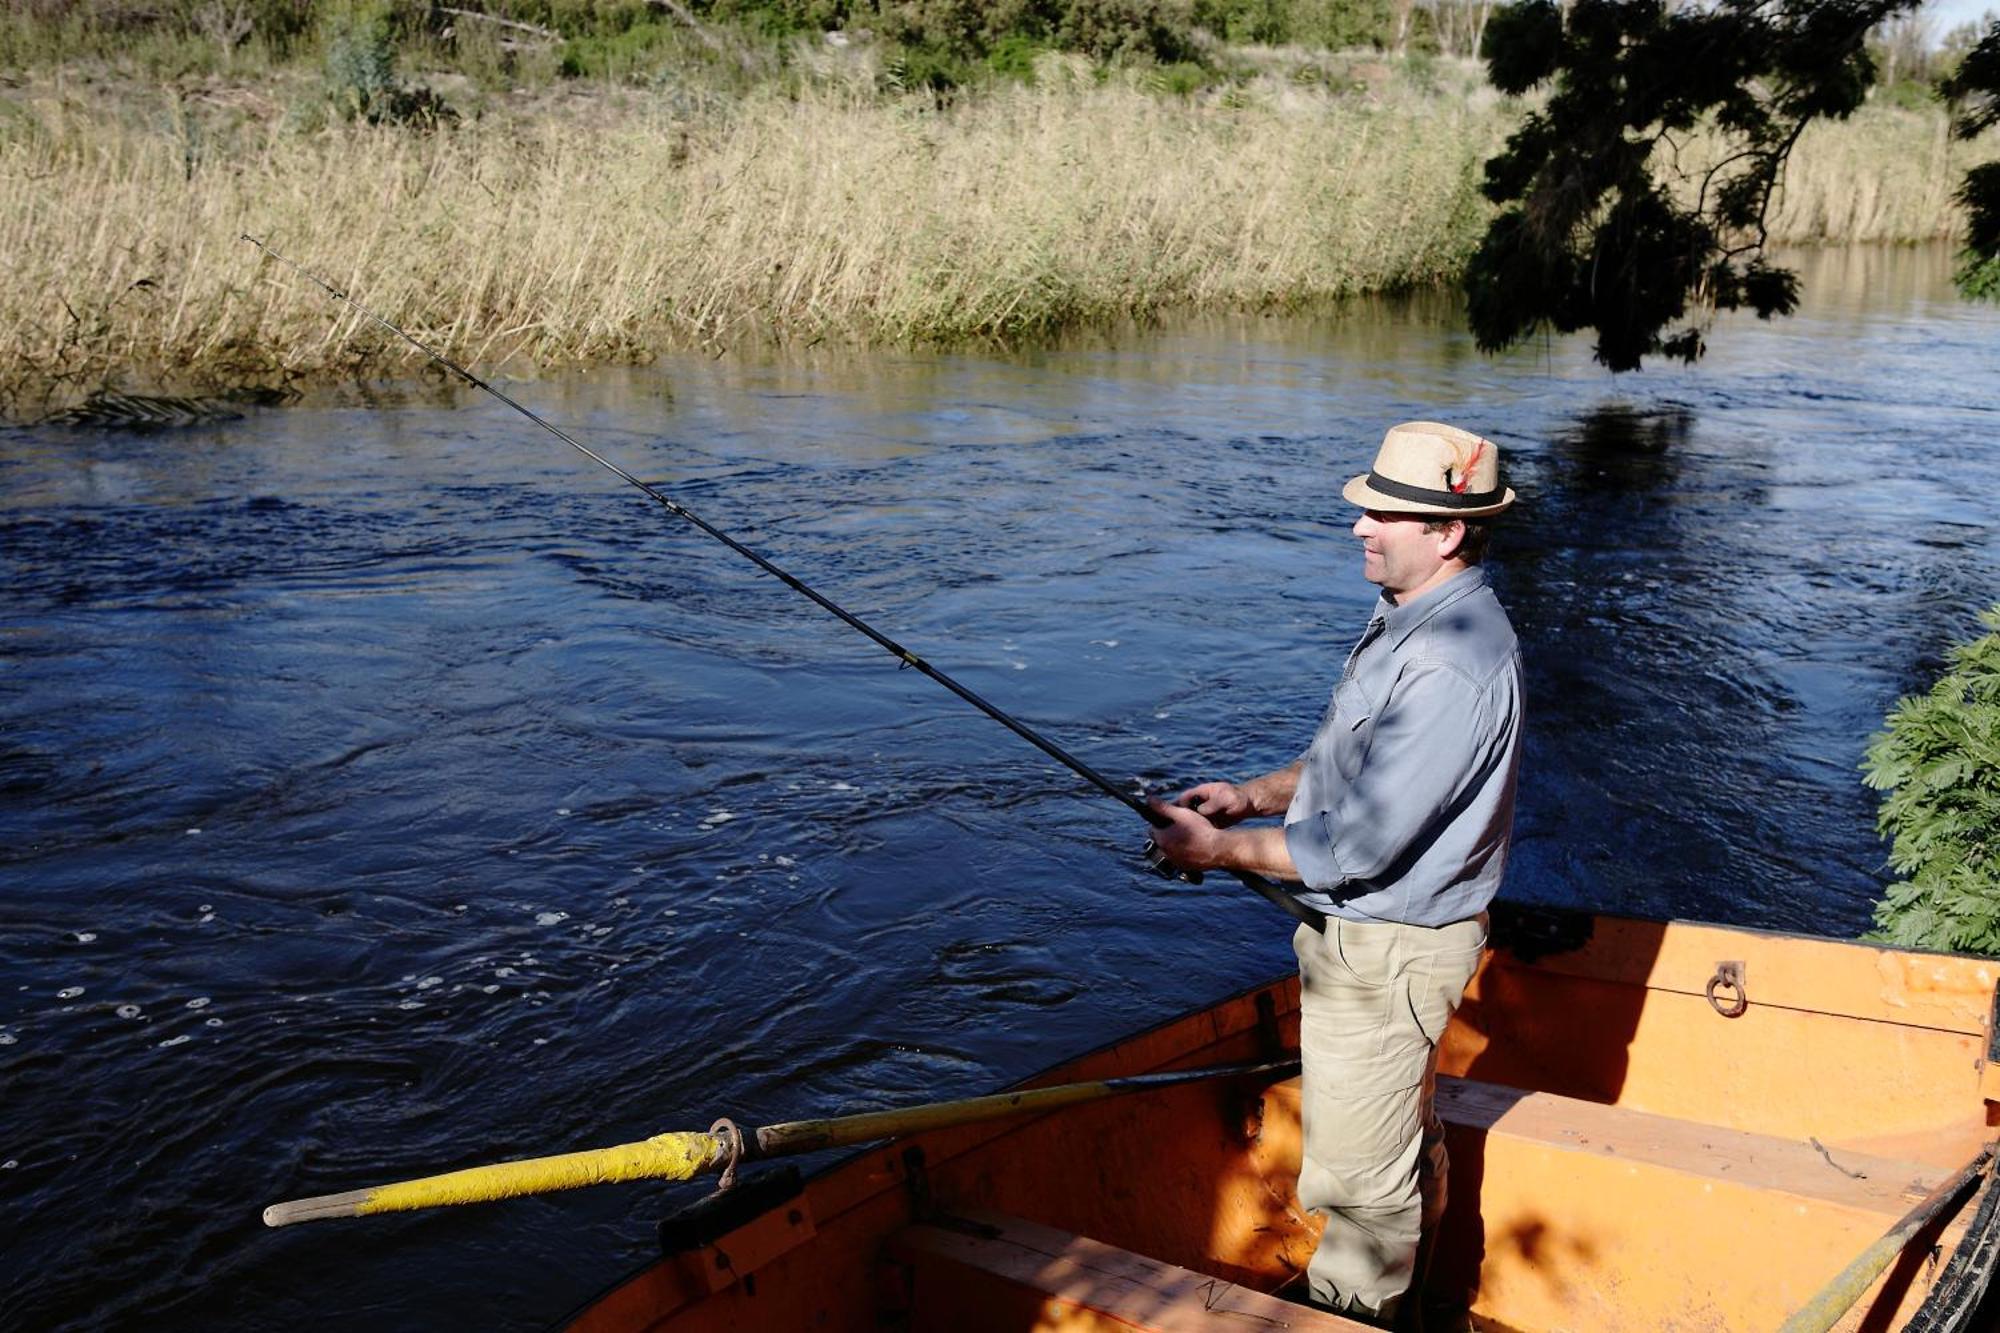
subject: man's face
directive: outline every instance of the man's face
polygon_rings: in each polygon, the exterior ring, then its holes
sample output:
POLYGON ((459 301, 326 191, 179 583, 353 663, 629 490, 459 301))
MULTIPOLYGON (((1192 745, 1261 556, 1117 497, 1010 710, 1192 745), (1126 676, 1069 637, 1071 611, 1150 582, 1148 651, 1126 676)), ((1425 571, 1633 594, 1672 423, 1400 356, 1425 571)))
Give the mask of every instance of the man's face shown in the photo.
POLYGON ((1427 531, 1425 516, 1365 510, 1352 529, 1364 547, 1363 577, 1380 586, 1399 602, 1408 595, 1427 589, 1444 571, 1447 550, 1454 550, 1462 528, 1454 524, 1436 532, 1427 531))

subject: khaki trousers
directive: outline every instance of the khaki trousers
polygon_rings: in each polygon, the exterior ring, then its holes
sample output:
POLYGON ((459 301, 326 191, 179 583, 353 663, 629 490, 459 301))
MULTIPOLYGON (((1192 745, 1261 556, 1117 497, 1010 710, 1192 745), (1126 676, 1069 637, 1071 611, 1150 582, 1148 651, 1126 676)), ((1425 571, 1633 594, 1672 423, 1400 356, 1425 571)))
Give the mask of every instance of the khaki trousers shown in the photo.
POLYGON ((1314 1301, 1350 1313, 1389 1320, 1413 1280, 1421 1234, 1443 1214, 1447 1163, 1441 1128, 1433 1109, 1437 1042, 1477 966, 1488 934, 1486 915, 1440 928, 1329 919, 1324 934, 1302 925, 1293 937, 1301 978, 1303 1161, 1297 1190, 1302 1204, 1326 1217, 1325 1232, 1306 1270, 1314 1301))

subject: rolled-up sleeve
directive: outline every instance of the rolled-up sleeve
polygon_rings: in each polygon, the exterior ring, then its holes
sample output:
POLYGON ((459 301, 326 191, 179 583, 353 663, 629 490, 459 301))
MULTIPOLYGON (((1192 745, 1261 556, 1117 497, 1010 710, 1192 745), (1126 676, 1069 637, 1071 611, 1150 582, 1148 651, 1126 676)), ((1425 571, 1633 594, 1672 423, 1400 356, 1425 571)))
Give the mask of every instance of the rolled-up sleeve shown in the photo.
POLYGON ((1492 760, 1490 705, 1478 683, 1449 663, 1413 662, 1402 671, 1373 726, 1363 764, 1352 780, 1343 784, 1331 808, 1298 812, 1285 827, 1286 847, 1306 887, 1331 892, 1346 882, 1375 880, 1421 849, 1418 842, 1445 826, 1440 817, 1480 780, 1492 760))

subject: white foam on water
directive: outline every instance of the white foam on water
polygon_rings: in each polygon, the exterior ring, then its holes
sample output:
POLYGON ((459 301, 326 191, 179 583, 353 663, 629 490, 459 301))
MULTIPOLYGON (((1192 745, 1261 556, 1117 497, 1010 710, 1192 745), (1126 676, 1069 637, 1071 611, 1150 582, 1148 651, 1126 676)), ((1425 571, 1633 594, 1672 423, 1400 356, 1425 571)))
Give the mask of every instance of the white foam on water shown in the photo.
POLYGON ((858 789, 845 781, 836 781, 829 784, 829 789, 836 791, 853 791, 858 789))
POLYGON ((224 1025, 224 1020, 219 1017, 212 1016, 204 1021, 204 1026, 211 1028, 218 1028, 224 1025))
POLYGON ((0 1170, 12 1170, 17 1169, 19 1164, 17 1159, 9 1159, 0 1163, 0 1170))
POLYGON ((795 859, 787 855, 780 854, 774 858, 775 864, 781 867, 790 867, 796 864, 795 859))
POLYGON ((86 944, 94 942, 99 938, 97 932, 85 931, 79 931, 72 934, 72 942, 80 944, 86 944))
POLYGON ((601 937, 610 933, 613 928, 609 926, 601 926, 595 926, 590 928, 590 934, 594 937, 601 937))
POLYGON ((170 1048, 185 1044, 192 1040, 189 1034, 181 1034, 156 1043, 157 1048, 170 1048))
POLYGON ((439 976, 425 976, 415 984, 420 991, 432 989, 442 984, 443 979, 439 976))
POLYGON ((516 968, 507 966, 503 966, 495 969, 494 973, 495 977, 508 978, 518 975, 516 968))
POLYGON ((400 1010, 415 1010, 423 1007, 422 1002, 414 999, 408 999, 399 1003, 396 1007, 400 1010))
POLYGON ((206 1007, 212 1002, 210 997, 201 996, 193 998, 187 1001, 184 1007, 191 1010, 198 1010, 206 1007))
POLYGON ((615 907, 625 907, 630 905, 630 899, 625 897, 621 896, 613 899, 611 905, 615 907))
POLYGON ((134 1019, 140 1017, 143 1012, 140 1005, 129 1003, 118 1005, 115 1012, 118 1017, 126 1019, 134 1019))
POLYGON ((207 912, 198 918, 197 924, 206 924, 216 920, 214 912, 207 912))
POLYGON ((1100 639, 1089 641, 1094 645, 1109 648, 1115 648, 1119 646, 1121 640, 1115 639, 1100 639))
POLYGON ((501 988, 496 984, 486 984, 480 987, 483 993, 490 995, 498 992, 501 988))
POLYGON ((57 991, 57 999, 72 999, 85 995, 85 988, 81 986, 70 986, 57 991))
POLYGON ((712 812, 701 821, 700 827, 709 828, 734 820, 737 816, 734 812, 724 809, 719 809, 712 812))
POLYGON ((1163 710, 1157 712, 1153 715, 1155 719, 1166 719, 1170 717, 1172 713, 1163 710))
POLYGON ((537 1037, 533 1039, 533 1044, 539 1046, 548 1044, 548 1039, 543 1037, 537 1037))
POLYGON ((201 834, 202 830, 197 827, 191 827, 185 830, 187 836, 193 836, 201 834))
POLYGON ((14 1034, 10 1032, 0 1032, 0 1046, 10 1046, 18 1042, 18 1037, 14 1034))
POLYGON ((667 908, 661 911, 660 915, 664 917, 675 917, 679 914, 677 909, 667 908))
POLYGON ((551 926, 559 924, 568 918, 568 913, 560 911, 546 911, 537 914, 535 920, 537 925, 546 926, 551 926))
POLYGON ((1015 660, 1010 662, 1010 666, 1017 671, 1023 671, 1028 669, 1028 665, 1025 661, 1015 660))
POLYGON ((572 810, 567 807, 561 807, 556 810, 557 816, 568 816, 572 814, 572 810))

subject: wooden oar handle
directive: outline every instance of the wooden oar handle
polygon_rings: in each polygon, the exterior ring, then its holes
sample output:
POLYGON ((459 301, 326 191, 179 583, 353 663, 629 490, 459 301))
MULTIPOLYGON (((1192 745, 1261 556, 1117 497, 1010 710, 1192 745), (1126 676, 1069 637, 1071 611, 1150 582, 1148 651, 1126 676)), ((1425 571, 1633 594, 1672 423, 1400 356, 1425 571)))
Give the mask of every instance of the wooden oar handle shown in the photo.
POLYGON ((275 1228, 303 1222, 362 1215, 361 1207, 372 1197, 374 1191, 365 1189, 278 1203, 267 1207, 261 1214, 266 1225, 275 1228))

